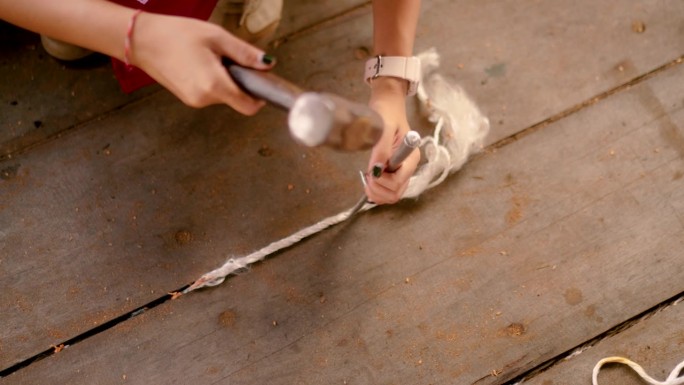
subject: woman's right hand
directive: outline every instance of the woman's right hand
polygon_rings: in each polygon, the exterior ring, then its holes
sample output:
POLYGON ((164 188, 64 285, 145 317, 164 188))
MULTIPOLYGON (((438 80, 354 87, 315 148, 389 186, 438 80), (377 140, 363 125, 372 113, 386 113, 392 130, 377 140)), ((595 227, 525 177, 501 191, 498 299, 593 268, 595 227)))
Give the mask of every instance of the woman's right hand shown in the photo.
POLYGON ((179 98, 186 105, 197 108, 215 104, 226 104, 242 114, 254 115, 265 103, 246 94, 237 86, 222 63, 221 58, 226 56, 242 66, 268 71, 273 65, 272 60, 264 60, 264 52, 234 36, 221 27, 207 22, 191 18, 145 13, 141 13, 137 18, 132 35, 129 57, 131 64, 140 68, 179 98))

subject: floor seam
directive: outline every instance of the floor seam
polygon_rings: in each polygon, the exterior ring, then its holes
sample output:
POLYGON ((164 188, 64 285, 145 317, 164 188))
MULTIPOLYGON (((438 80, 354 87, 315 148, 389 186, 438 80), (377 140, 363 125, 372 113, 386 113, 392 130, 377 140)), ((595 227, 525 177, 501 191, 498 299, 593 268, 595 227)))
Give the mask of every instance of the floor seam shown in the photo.
POLYGON ((566 351, 547 360, 511 379, 505 382, 496 382, 493 384, 512 385, 519 385, 552 368, 557 364, 580 354, 604 341, 609 339, 630 328, 656 315, 666 309, 678 304, 684 300, 684 291, 677 294, 647 309, 618 324, 598 335, 566 351))
POLYGON ((485 152, 488 150, 492 150, 501 148, 539 130, 549 125, 572 115, 607 98, 620 92, 628 90, 632 87, 654 77, 667 70, 677 66, 684 62, 684 54, 666 63, 647 72, 637 76, 626 82, 621 84, 581 102, 530 126, 501 139, 489 145, 485 148, 485 152))

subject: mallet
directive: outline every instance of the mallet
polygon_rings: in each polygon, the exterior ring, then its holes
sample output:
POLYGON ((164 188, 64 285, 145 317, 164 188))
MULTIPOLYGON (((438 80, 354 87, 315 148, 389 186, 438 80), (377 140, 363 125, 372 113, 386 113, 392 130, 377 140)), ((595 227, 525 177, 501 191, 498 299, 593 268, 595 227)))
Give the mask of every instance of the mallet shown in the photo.
POLYGON ((295 140, 307 146, 328 146, 338 150, 353 151, 369 149, 380 139, 383 131, 383 120, 379 114, 366 105, 350 101, 339 96, 328 93, 308 92, 271 72, 260 71, 243 67, 224 58, 223 62, 233 79, 244 91, 257 98, 265 100, 288 111, 288 124, 291 134, 295 140))

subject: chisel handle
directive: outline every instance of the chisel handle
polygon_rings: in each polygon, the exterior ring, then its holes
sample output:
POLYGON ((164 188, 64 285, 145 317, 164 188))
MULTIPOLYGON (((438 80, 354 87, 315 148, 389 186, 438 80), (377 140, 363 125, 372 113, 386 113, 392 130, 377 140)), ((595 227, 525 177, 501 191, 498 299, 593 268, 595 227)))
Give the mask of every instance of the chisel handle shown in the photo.
POLYGON ((415 131, 411 130, 404 137, 398 149, 394 153, 391 157, 388 163, 387 167, 385 171, 391 173, 396 171, 400 167, 402 163, 412 152, 415 149, 420 145, 421 139, 420 134, 415 131))

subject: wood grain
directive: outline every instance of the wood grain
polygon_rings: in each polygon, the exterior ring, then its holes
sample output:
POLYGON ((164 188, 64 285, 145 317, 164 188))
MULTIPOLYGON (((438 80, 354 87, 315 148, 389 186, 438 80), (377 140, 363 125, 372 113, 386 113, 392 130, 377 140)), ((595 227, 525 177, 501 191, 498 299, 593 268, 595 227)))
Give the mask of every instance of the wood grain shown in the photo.
POLYGON ((461 173, 417 201, 369 213, 349 226, 332 229, 257 266, 217 288, 190 294, 24 369, 13 378, 19 383, 29 383, 50 373, 66 383, 85 383, 93 377, 106 384, 119 382, 124 375, 129 383, 369 383, 435 383, 500 384, 683 291, 684 265, 679 251, 684 244, 683 179, 680 175, 684 163, 676 148, 659 133, 667 121, 682 126, 684 111, 678 85, 684 78, 684 67, 675 68, 471 162, 461 173), (662 104, 666 115, 652 116, 641 95, 650 94, 662 104))
MULTIPOLYGON (((671 252, 680 246, 684 201, 681 194, 681 70, 678 66, 519 141, 488 155, 420 200, 372 212, 352 224, 328 232, 253 268, 253 274, 229 281, 247 300, 229 290, 208 291, 163 306, 176 315, 154 313, 124 325, 120 339, 105 334, 22 372, 29 379, 57 361, 59 377, 82 381, 71 356, 85 363, 98 359, 99 343, 111 345, 107 362, 92 366, 96 378, 107 368, 113 376, 123 369, 149 380, 151 368, 164 367, 159 376, 230 378, 248 383, 259 360, 293 372, 283 382, 314 371, 328 379, 361 373, 389 382, 402 376, 415 381, 454 375, 464 381, 499 382, 682 288, 657 286, 647 280, 641 264, 614 262, 626 253, 630 261, 647 255, 657 261, 647 273, 665 273, 680 283, 681 264, 671 252), (226 340, 210 338, 217 330, 213 320, 232 311, 241 332, 230 335, 236 357, 216 356, 216 365, 190 367, 159 353, 188 346, 204 362, 224 350, 226 340), (614 287, 585 288, 584 276, 601 272, 634 278, 614 287), (588 308, 598 315, 548 343, 550 331, 588 308), (343 346, 333 361, 308 364, 323 337, 343 346), (438 345, 432 358, 422 356, 430 335, 454 339, 450 328, 459 330, 458 343, 438 345), (499 332, 537 338, 534 350, 516 339, 499 338, 495 349, 482 346, 499 332), (118 355, 138 348, 135 341, 145 341, 145 360, 132 354, 127 362, 118 355), (591 265, 596 255, 617 273, 591 265), (386 327, 380 315, 398 320, 398 327, 386 327), (545 275, 569 264, 560 279, 545 275), (648 287, 633 297, 634 282, 648 287), (383 364, 384 346, 395 354, 383 364), (504 370, 501 377, 486 377, 491 370, 504 370), (507 282, 508 271, 522 276, 507 282)), ((69 71, 36 54, 28 45, 14 53, 18 61, 1 61, 9 82, 0 82, 3 127, 11 127, 5 144, 23 136, 17 122, 41 121, 39 147, 0 162, 0 284, 5 289, 0 303, 0 368, 6 367, 179 288, 232 255, 242 255, 353 204, 359 192, 356 170, 366 167, 367 154, 340 154, 294 146, 283 127, 283 114, 270 108, 254 119, 245 119, 220 106, 194 112, 163 91, 135 101, 119 96, 102 70, 69 71), (53 132, 79 126, 56 140, 42 141, 53 132)), ((473 94, 493 122, 490 144, 682 55, 681 1, 623 6, 587 1, 570 6, 557 2, 434 2, 424 4, 418 49, 436 45, 443 54, 443 69, 473 94), (631 20, 645 20, 645 33, 632 32, 631 20), (614 23, 605 23, 605 14, 613 15, 614 23)), ((298 83, 363 101, 368 89, 358 80, 362 62, 357 49, 370 45, 370 14, 355 14, 321 28, 306 31, 276 49, 279 72, 298 83)), ((32 139, 13 149, 38 143, 32 139)))
MULTIPOLYGON (((684 358, 682 354, 684 343, 684 330, 681 323, 684 309, 680 303, 661 310, 654 314, 638 322, 627 330, 605 339, 571 359, 559 363, 550 369, 524 382, 531 385, 554 385, 591 384, 591 373, 597 362, 605 357, 620 356, 628 358, 640 365, 652 377, 662 382, 669 374, 684 358)), ((599 384, 612 384, 639 385, 645 382, 625 365, 606 365, 599 374, 599 384)))

